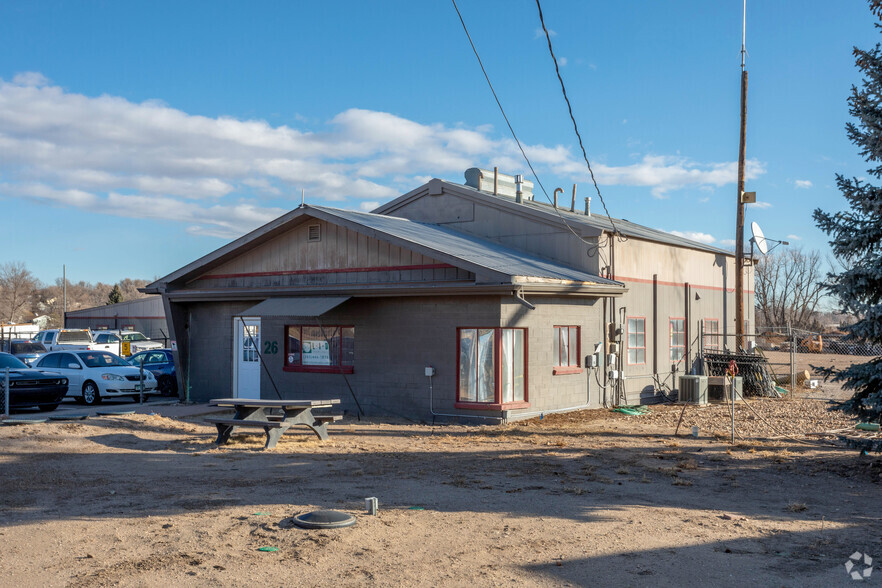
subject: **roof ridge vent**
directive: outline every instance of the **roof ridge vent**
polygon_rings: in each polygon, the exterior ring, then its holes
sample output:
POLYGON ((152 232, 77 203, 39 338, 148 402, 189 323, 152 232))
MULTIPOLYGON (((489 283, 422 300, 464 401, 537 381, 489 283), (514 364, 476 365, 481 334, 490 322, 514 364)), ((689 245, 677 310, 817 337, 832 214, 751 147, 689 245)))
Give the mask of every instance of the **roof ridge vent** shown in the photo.
MULTIPOLYGON (((482 192, 493 194, 514 199, 517 197, 518 187, 516 180, 516 176, 499 173, 496 169, 492 171, 474 167, 467 169, 465 173, 466 185, 482 192)), ((520 184, 520 192, 524 201, 533 200, 533 190, 534 184, 528 180, 523 180, 520 184)))

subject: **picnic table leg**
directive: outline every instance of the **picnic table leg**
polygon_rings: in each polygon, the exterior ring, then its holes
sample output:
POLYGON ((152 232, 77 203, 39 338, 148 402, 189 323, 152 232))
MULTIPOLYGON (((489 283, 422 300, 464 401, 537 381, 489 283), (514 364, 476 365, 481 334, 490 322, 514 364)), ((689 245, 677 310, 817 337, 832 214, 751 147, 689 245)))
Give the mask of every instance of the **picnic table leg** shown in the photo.
POLYGON ((291 427, 284 424, 280 427, 276 428, 265 428, 265 431, 267 439, 264 449, 266 450, 274 448, 282 436, 291 427))
POLYGON ((234 428, 234 426, 225 424, 217 423, 216 426, 218 431, 218 435, 215 443, 218 445, 222 445, 228 442, 230 438, 234 428))
POLYGON ((318 421, 314 421, 312 424, 306 423, 307 426, 318 436, 320 440, 328 440, 327 423, 318 421))

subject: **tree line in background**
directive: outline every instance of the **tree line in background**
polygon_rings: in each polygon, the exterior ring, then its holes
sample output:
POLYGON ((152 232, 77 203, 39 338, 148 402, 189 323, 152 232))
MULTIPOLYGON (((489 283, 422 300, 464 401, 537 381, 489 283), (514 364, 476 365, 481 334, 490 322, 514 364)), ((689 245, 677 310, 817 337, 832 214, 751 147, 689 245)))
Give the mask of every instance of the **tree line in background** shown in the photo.
MULTIPOLYGON (((46 327, 58 327, 62 325, 62 315, 64 304, 64 286, 63 279, 59 278, 51 285, 41 283, 27 268, 23 262, 7 262, 0 265, 0 323, 26 323, 40 316, 48 317, 46 327)), ((146 297, 137 289, 147 285, 150 281, 127 278, 113 285, 98 282, 94 284, 85 281, 73 282, 68 281, 66 291, 66 309, 70 311, 146 297)))

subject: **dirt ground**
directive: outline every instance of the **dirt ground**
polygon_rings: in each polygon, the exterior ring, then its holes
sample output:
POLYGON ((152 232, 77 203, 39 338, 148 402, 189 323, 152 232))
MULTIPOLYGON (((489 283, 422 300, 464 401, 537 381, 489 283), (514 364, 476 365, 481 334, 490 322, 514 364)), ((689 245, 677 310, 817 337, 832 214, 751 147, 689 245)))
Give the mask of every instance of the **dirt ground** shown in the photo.
MULTIPOLYGON (((851 427, 855 421, 818 399, 756 400, 736 407, 737 443, 728 444, 729 407, 688 407, 678 437, 673 435, 681 410, 679 406, 654 406, 647 416, 628 416, 603 410, 556 415, 505 426, 436 426, 354 420, 331 427, 331 440, 322 443, 305 431, 287 433, 274 451, 262 451, 262 436, 240 436, 227 446, 215 447, 213 429, 196 418, 186 421, 151 415, 103 417, 79 421, 0 427, 2 474, 0 478, 0 576, 8 586, 256 586, 383 585, 410 586, 684 586, 851 586, 844 564, 856 550, 882 559, 882 456, 864 456, 828 436, 806 434, 851 427), (304 530, 291 525, 291 516, 320 508, 336 509, 358 516, 356 526, 334 530, 304 530), (377 496, 380 508, 377 517, 364 514, 364 497, 377 496)), ((882 581, 882 571, 876 570, 872 581, 882 581)))

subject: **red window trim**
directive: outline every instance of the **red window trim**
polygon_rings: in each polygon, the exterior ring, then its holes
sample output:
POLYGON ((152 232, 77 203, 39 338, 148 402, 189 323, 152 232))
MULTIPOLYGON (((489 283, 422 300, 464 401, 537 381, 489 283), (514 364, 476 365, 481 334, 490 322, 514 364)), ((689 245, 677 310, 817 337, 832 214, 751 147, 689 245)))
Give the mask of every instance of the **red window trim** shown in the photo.
MULTIPOLYGON (((626 342, 626 352, 628 352, 632 349, 644 349, 644 360, 641 362, 630 362, 630 353, 627 353, 627 365, 646 365, 646 316, 628 316, 626 319, 626 342), (643 324, 644 346, 641 347, 637 346, 631 347, 629 343, 630 339, 630 330, 629 332, 630 319, 638 319, 643 320, 643 324)), ((635 330, 635 334, 639 332, 635 330)))
POLYGON ((717 336, 711 335, 708 339, 709 333, 705 328, 705 338, 704 348, 719 351, 721 347, 720 344, 720 340, 719 319, 711 318, 707 318, 703 320, 705 324, 710 323, 715 323, 717 327, 715 335, 717 336), (712 344, 707 342, 713 340, 712 344))
MULTIPOLYGON (((576 334, 577 352, 576 357, 577 365, 569 365, 569 354, 567 357, 567 365, 560 364, 560 350, 563 348, 560 340, 558 341, 559 349, 558 357, 553 361, 557 362, 554 365, 553 374, 576 373, 581 373, 581 369, 577 371, 568 371, 574 368, 581 368, 581 328, 579 325, 553 325, 553 332, 557 331, 559 337, 562 332, 558 329, 567 329, 567 335, 569 335, 569 329, 575 328, 577 332, 576 334)), ((566 349, 569 349, 569 341, 566 349)))
POLYGON ((583 368, 574 366, 554 366, 552 371, 553 375, 559 375, 580 374, 583 372, 583 368))
POLYGON ((683 361, 686 356, 686 347, 685 334, 686 330, 685 317, 669 317, 669 361, 673 363, 683 361), (674 332, 672 323, 676 320, 683 320, 684 345, 673 345, 672 336, 674 332), (680 359, 671 359, 671 351, 676 348, 684 350, 680 359))
POLYGON ((529 329, 517 327, 483 327, 468 326, 456 328, 456 379, 454 407, 458 409, 485 410, 504 410, 524 408, 530 407, 529 398, 529 329), (460 346, 462 330, 478 330, 480 329, 494 329, 494 335, 494 403, 485 403, 459 400, 460 370, 460 346), (502 387, 501 378, 502 363, 501 358, 501 334, 503 329, 517 329, 524 332, 524 401, 501 402, 502 387))
POLYGON ((328 325, 308 324, 286 324, 284 327, 284 346, 283 371, 289 372, 312 373, 323 373, 350 374, 354 373, 354 366, 346 365, 342 365, 342 357, 343 350, 342 339, 342 329, 350 328, 355 329, 354 325, 328 325), (287 360, 289 353, 289 340, 288 331, 289 327, 297 327, 301 328, 300 335, 302 342, 302 327, 314 327, 327 329, 341 329, 341 341, 339 362, 341 365, 335 366, 305 366, 301 364, 297 365, 289 365, 287 360))

